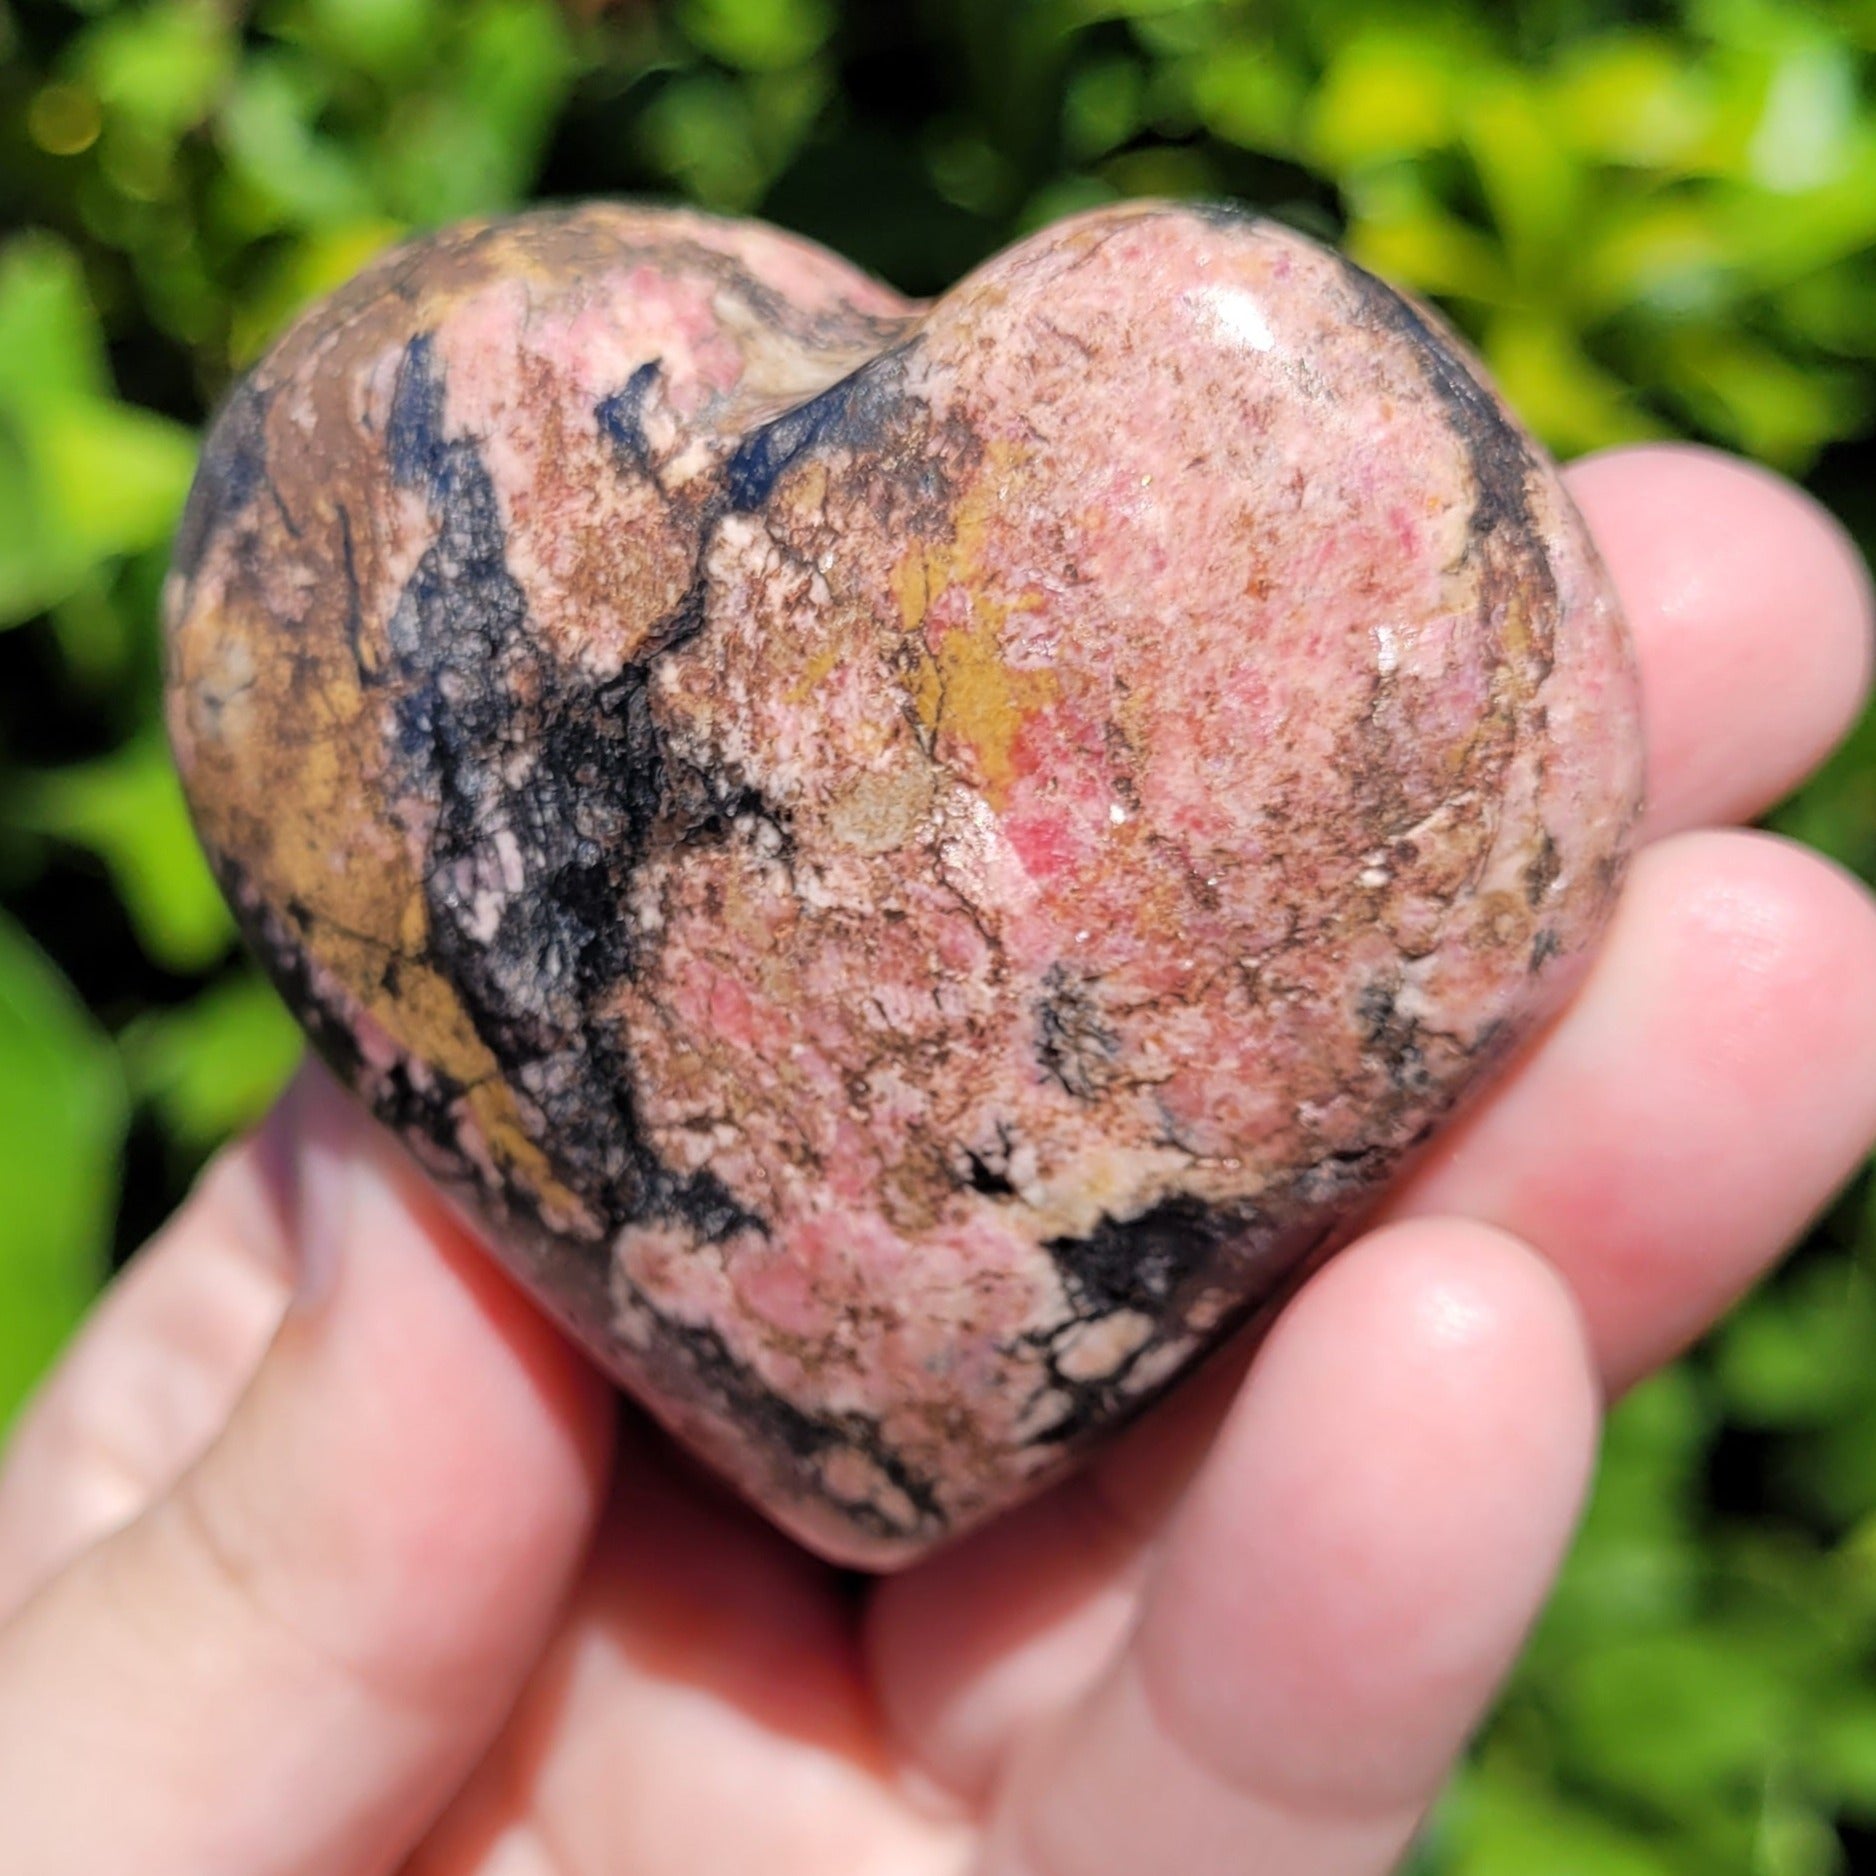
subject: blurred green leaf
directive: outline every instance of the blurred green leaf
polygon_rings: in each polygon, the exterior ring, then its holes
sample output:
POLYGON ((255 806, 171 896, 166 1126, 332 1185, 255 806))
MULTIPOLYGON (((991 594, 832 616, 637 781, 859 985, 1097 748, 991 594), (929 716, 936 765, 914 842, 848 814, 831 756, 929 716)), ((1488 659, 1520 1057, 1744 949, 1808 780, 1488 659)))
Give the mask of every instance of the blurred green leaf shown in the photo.
POLYGON ((1876 1689, 1867 1686, 1846 1688, 1824 1711, 1814 1743, 1811 1764, 1815 1776, 1860 1824, 1876 1823, 1876 1689))
POLYGON ((1841 262, 1867 257, 1876 238, 1876 135, 1866 129, 1846 159, 1844 174, 1829 183, 1797 193, 1735 193, 1716 202, 1713 212, 1715 231, 1756 286, 1771 287, 1806 278, 1841 262))
POLYGON ((1516 1775, 1495 1775, 1489 1765, 1484 1774, 1471 1777, 1450 1809, 1449 1840, 1444 1866, 1455 1876, 1689 1876, 1660 1848, 1558 1795, 1528 1788, 1516 1775))
POLYGON ((126 1103, 114 1052, 54 966, 13 923, 0 916, 0 1383, 0 1428, 72 1328, 107 1269, 126 1103))
POLYGON ((141 1017, 126 1030, 122 1043, 130 1087, 137 1101, 153 1107, 169 1139, 192 1161, 227 1138, 257 1122, 279 1093, 301 1057, 304 1043, 297 1025, 259 972, 251 970, 211 986, 189 1003, 141 1017))
POLYGON ((1063 110, 1063 134, 1069 154, 1084 160, 1103 154, 1131 138, 1141 124, 1145 97, 1144 75, 1137 61, 1116 57, 1080 69, 1067 88, 1063 110))
POLYGON ((1813 1264, 1788 1281, 1772 1286, 1751 1309, 1732 1319, 1720 1333, 1715 1348, 1717 1377, 1733 1416, 1747 1425, 1785 1427, 1817 1423, 1843 1413, 1859 1399, 1876 1400, 1876 1373, 1869 1356, 1876 1343, 1876 1286, 1856 1267, 1833 1261, 1813 1264))
POLYGON ((1204 153, 1184 148, 1158 148, 1119 153, 1100 166, 1101 177, 1122 197, 1183 199, 1215 197, 1221 192, 1217 172, 1204 153))
POLYGON ((42 506, 41 520, 71 559, 89 566, 108 556, 135 551, 164 541, 174 527, 195 466, 196 442, 184 427, 132 404, 95 399, 74 399, 41 409, 28 431, 42 506))
POLYGON ((318 121, 327 101, 311 74, 298 62, 278 57, 249 60, 219 113, 220 131, 232 174, 270 207, 272 226, 357 221, 369 217, 377 207, 376 191, 357 155, 319 132, 318 121))
POLYGON ((1550 1698, 1580 1752, 1591 1753, 1604 1778, 1632 1794, 1668 1810, 1705 1804, 1728 1792, 1749 1792, 1795 1745, 1803 1683, 1780 1657, 1777 1641, 1746 1629, 1715 1622, 1607 1639, 1557 1670, 1550 1698))
POLYGON ((200 970, 220 960, 233 940, 233 926, 195 838, 176 775, 159 735, 145 734, 112 755, 93 763, 40 775, 27 782, 15 816, 21 824, 89 850, 108 868, 145 948, 154 961, 178 971, 200 970))
POLYGON ((1596 227, 1584 230, 1579 254, 1577 303, 1592 318, 1607 318, 1638 307, 1674 318, 1716 312, 1724 303, 1738 266, 1737 251, 1708 209, 1683 195, 1616 202, 1596 227))
POLYGON ((1294 148, 1308 88, 1302 73, 1272 45, 1253 43, 1223 47, 1216 56, 1197 62, 1190 81, 1196 106, 1205 125, 1218 137, 1247 149, 1287 154, 1294 148))
POLYGON ((1446 210, 1417 177, 1403 168, 1388 168, 1353 179, 1346 192, 1350 211, 1347 249, 1359 262, 1399 285, 1433 295, 1500 305, 1513 296, 1503 251, 1487 237, 1446 210))
POLYGON ((1790 47, 1771 74, 1762 117, 1748 154, 1754 179, 1767 189, 1783 194, 1794 194, 1838 181, 1848 167, 1857 123, 1857 77, 1846 48, 1820 39, 1790 47))
POLYGON ((380 159, 385 185, 382 206, 397 218, 424 225, 507 209, 518 200, 535 174, 555 115, 575 78, 574 54, 563 19, 556 9, 518 0, 473 0, 457 10, 449 55, 423 92, 407 98, 389 123, 380 159))
POLYGON ((176 520, 194 463, 195 440, 181 425, 109 396, 102 337, 71 250, 46 235, 25 234, 0 249, 0 577, 0 627, 18 623, 73 593, 102 561, 154 545, 167 537, 176 520))
POLYGON ((1544 1672, 1573 1659, 1587 1634, 1649 1629, 1683 1618, 1698 1605, 1703 1566, 1696 1521, 1702 1479, 1718 1416, 1700 1379, 1684 1367, 1667 1370, 1638 1388, 1611 1414, 1592 1495, 1577 1541, 1537 1636, 1544 1672))
MULTIPOLYGON (((1773 824, 1784 834, 1818 848, 1848 868, 1867 878, 1876 873, 1876 709, 1866 709, 1846 740, 1815 778, 1773 816, 1773 824)), ((1876 1244, 1876 1221, 1873 1217, 1868 1241, 1876 1244)), ((1871 1183, 1872 1200, 1876 1202, 1876 1180, 1871 1183)))
POLYGON ((1702 416, 1709 430, 1760 461, 1801 474, 1828 442, 1855 433, 1865 421, 1869 397, 1845 373, 1803 368, 1772 346, 1740 332, 1677 333, 1663 372, 1702 416))
POLYGON ((1472 71, 1461 115, 1464 139, 1514 270, 1549 280, 1540 270, 1553 267, 1560 254, 1574 252, 1583 237, 1585 177, 1573 152, 1551 123, 1548 100, 1536 78, 1518 72, 1472 71))
POLYGON ((686 32, 696 44, 724 62, 750 71, 773 71, 805 62, 823 46, 832 28, 835 14, 831 0, 681 0, 677 12, 686 32))
POLYGON ((68 246, 47 234, 29 232, 16 237, 0 249, 0 409, 16 410, 28 404, 64 399, 109 396, 110 385, 102 337, 78 259, 68 246))
POLYGON ((354 65, 383 79, 404 79, 418 71, 445 29, 441 0, 304 0, 304 4, 287 12, 282 20, 283 33, 314 48, 330 63, 354 65))
POLYGON ((1706 86, 1681 49, 1659 36, 1626 33, 1593 39, 1565 55, 1554 77, 1558 128, 1584 157, 1671 174, 1694 162, 1709 133, 1713 106, 1706 86))
POLYGON ((1335 172, 1437 150, 1455 140, 1459 132, 1462 78, 1444 47, 1416 36, 1379 34, 1354 41, 1337 56, 1313 102, 1307 143, 1315 159, 1335 172))
POLYGON ((659 166, 682 181, 688 193, 707 207, 727 211, 747 210, 759 201, 772 178, 758 151, 755 127, 747 93, 732 81, 706 74, 678 81, 666 88, 644 114, 641 130, 647 149, 659 166))
POLYGON ((1638 408, 1629 387, 1590 359, 1566 319, 1534 313, 1501 315, 1487 326, 1483 350, 1511 404, 1556 454, 1566 457, 1662 434, 1662 427, 1638 408))
POLYGON ((167 141, 204 119, 234 67, 237 43, 229 10, 209 0, 152 0, 151 4, 122 10, 96 25, 81 42, 79 65, 108 112, 120 115, 138 130, 167 141))

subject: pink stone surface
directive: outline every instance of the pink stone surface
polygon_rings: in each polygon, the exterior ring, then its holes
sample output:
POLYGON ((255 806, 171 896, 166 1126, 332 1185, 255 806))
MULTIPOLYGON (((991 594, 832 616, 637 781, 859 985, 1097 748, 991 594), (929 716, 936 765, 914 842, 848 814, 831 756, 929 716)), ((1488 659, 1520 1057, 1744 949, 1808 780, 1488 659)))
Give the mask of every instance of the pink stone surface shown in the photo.
POLYGON ((305 319, 233 396, 210 442, 169 585, 172 733, 204 837, 246 930, 323 1050, 623 1385, 790 1531, 831 1557, 890 1567, 1034 1490, 1156 1396, 1336 1241, 1442 1119, 1567 991, 1611 908, 1639 798, 1639 739, 1630 654, 1609 585, 1553 470, 1437 320, 1299 234, 1230 212, 1144 203, 1066 221, 993 260, 930 308, 910 307, 819 249, 754 225, 603 205, 448 233, 388 258, 305 319))

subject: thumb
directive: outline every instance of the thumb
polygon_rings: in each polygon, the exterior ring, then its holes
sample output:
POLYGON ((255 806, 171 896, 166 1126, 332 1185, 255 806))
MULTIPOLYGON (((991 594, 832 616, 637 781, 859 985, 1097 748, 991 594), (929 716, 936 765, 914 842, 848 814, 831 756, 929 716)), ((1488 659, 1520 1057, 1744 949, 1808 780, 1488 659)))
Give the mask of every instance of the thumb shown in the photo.
POLYGON ((488 1744, 543 1644, 580 1553, 601 1490, 611 1413, 599 1379, 508 1285, 415 1174, 321 1076, 301 1091, 296 1247, 305 1279, 271 1348, 221 1436, 167 1494, 53 1580, 0 1631, 0 1810, 18 1866, 49 1876, 134 1867, 144 1876, 358 1876, 395 1867, 488 1744))

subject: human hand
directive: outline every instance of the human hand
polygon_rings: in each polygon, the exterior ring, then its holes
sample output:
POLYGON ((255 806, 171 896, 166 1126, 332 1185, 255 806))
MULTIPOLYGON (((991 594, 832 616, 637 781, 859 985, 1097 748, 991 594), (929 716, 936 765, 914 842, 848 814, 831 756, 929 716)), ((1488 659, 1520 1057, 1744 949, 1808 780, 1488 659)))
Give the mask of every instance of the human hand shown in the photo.
POLYGON ((1563 1552, 1588 1473, 1602 1400, 1682 1349, 1758 1274, 1851 1169, 1876 1131, 1876 917, 1863 890, 1812 855, 1765 836, 1713 829, 1757 813, 1806 773, 1847 725, 1869 676, 1869 590, 1851 549, 1812 504, 1772 479, 1701 451, 1645 449, 1590 460, 1570 478, 1627 601, 1640 648, 1652 806, 1616 924, 1581 995, 1392 1200, 1376 1227, 1309 1282, 1256 1353, 1230 1351, 1069 1483, 898 1577, 861 1586, 796 1549, 673 1454, 636 1414, 615 1419, 604 1385, 510 1287, 390 1146, 319 1076, 305 1077, 257 1139, 224 1155, 186 1208, 115 1286, 21 1422, 0 1481, 0 1801, 10 1868, 40 1876, 368 1876, 705 1876, 759 1868, 767 1876, 1378 1876, 1395 1862, 1514 1656, 1563 1552))

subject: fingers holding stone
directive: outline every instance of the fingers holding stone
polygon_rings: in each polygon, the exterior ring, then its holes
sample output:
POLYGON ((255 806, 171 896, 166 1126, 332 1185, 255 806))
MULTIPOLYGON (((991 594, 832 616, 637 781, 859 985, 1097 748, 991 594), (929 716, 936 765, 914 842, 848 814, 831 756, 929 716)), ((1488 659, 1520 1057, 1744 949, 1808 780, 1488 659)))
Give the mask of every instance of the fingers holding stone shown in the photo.
POLYGON ((587 1570, 501 1741, 413 1862, 407 1876, 503 1876, 531 1843, 552 1845, 554 1870, 671 1876, 758 1866, 768 1876, 824 1876, 847 1871, 896 1876, 957 1876, 965 1833, 958 1815, 908 1801, 897 1761, 881 1742, 842 1584, 829 1570, 676 1455, 644 1422, 627 1419, 617 1476, 587 1570))
MULTIPOLYGON (((1081 1474, 964 1538, 914 1569, 878 1582, 868 1603, 864 1636, 885 1719, 895 1738, 930 1776, 969 1802, 981 1801, 990 1790, 1013 1742, 1067 1708, 1094 1681, 1131 1628, 1147 1566, 1149 1535, 1121 1519, 1099 1485, 1100 1474, 1116 1453, 1112 1447, 1081 1474)), ((1208 1370, 1153 1413, 1151 1424, 1182 1413, 1210 1378, 1208 1370)), ((1206 1401, 1214 1421, 1224 1405, 1206 1401)), ((1144 1427, 1121 1436, 1130 1444, 1144 1427)))
POLYGON ((0 1807, 20 1863, 51 1876, 135 1863, 151 1876, 229 1871, 345 1876, 392 1866, 482 1751, 545 1638, 598 1498, 611 1414, 598 1382, 336 1094, 320 1095, 301 1126, 296 1236, 317 1266, 224 1431, 170 1492, 47 1584, 0 1632, 0 1807))
POLYGON ((1634 634, 1641 679, 1650 800, 1643 835, 1656 838, 1689 827, 1752 819, 1782 797, 1819 763, 1853 722, 1868 690, 1871 665, 1871 592, 1868 572, 1848 535, 1822 506, 1789 482, 1734 458, 1699 448, 1649 446, 1610 452, 1575 464, 1566 478, 1616 582, 1634 634))
POLYGON ((1373 1235, 1317 1275, 1275 1328, 1164 1540, 1130 1644, 1087 1701, 1021 1756, 1000 1805, 982 1876, 1092 1876, 1159 1867, 1203 1876, 1255 1867, 1274 1876, 1379 1876, 1391 1866, 1515 1655, 1566 1545, 1590 1468, 1597 1418, 1594 1374, 1569 1293, 1533 1252, 1502 1234, 1462 1221, 1426 1220, 1373 1235))
MULTIPOLYGON (((1604 1386, 1620 1387, 1686 1345, 1765 1268, 1851 1171, 1876 1131, 1876 918, 1864 889, 1812 854, 1765 835, 1715 832, 1678 836, 1645 850, 1634 867, 1610 939, 1574 1005, 1434 1153, 1390 1208, 1391 1216, 1472 1215, 1537 1246, 1576 1292, 1604 1386)), ((983 1790, 1016 1742, 1096 1678, 1128 1622, 1152 1538, 1230 1405, 1249 1350, 1229 1349, 1067 1486, 881 1588, 870 1617, 870 1640, 890 1719, 936 1774, 967 1793, 983 1790)))
POLYGON ((0 1617, 19 1604, 36 1584, 100 1537, 130 1521, 177 1478, 221 1431, 279 1324, 291 1290, 290 1141, 297 1101, 289 1094, 260 1133, 222 1153, 183 1208, 115 1281, 20 1416, 0 1466, 0 1617))
POLYGON ((1876 911, 1863 887, 1810 852, 1765 835, 1712 832, 1680 836, 1643 851, 1632 873, 1607 945, 1572 1008, 1471 1117, 1445 1138, 1392 1208, 1394 1215, 1464 1213, 1526 1237, 1550 1259, 1576 1292, 1605 1383, 1619 1388, 1679 1351, 1760 1274, 1851 1173, 1876 1135, 1876 911))

